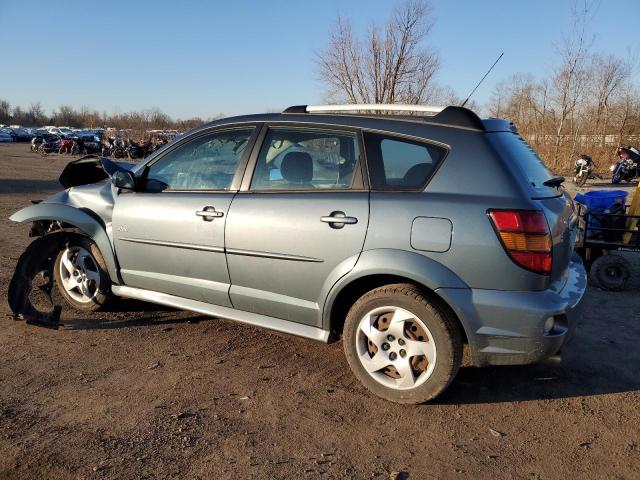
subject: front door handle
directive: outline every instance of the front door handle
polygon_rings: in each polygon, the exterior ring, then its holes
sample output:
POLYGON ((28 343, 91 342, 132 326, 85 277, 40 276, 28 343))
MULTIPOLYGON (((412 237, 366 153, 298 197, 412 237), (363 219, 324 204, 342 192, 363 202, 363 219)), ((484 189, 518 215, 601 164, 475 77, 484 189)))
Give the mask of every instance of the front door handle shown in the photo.
POLYGON ((224 213, 220 211, 216 211, 214 206, 205 206, 203 209, 195 212, 196 215, 201 217, 205 221, 212 221, 216 218, 223 217, 224 213))
POLYGON ((348 224, 356 224, 359 220, 355 217, 346 216, 345 212, 339 211, 334 211, 328 216, 324 216, 320 218, 321 221, 330 225, 330 227, 337 229, 342 228, 348 224))

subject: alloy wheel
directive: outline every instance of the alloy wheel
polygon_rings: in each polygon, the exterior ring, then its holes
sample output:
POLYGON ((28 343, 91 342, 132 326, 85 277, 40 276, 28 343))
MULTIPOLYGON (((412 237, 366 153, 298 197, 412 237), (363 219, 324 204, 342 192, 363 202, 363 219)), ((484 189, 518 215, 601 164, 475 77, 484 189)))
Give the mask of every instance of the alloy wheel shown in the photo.
POLYGON ((373 379, 387 387, 399 390, 412 389, 424 383, 432 373, 436 363, 436 347, 432 334, 421 319, 407 310, 399 307, 385 306, 370 311, 361 319, 356 336, 358 359, 364 368, 373 379))
POLYGON ((95 260, 89 251, 82 247, 78 246, 69 246, 62 252, 61 259, 59 266, 59 273, 63 288, 71 298, 80 303, 88 303, 94 300, 100 289, 100 274, 95 260))

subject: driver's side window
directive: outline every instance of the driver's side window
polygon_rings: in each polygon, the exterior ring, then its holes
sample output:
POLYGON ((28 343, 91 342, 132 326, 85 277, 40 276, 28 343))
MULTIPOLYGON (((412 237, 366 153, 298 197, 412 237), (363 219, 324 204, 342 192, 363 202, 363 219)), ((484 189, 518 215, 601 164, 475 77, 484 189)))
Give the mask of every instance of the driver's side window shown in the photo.
POLYGON ((229 190, 238 165, 248 145, 254 128, 243 128, 208 134, 191 140, 176 148, 149 167, 147 175, 147 182, 160 182, 167 185, 166 190, 229 190))

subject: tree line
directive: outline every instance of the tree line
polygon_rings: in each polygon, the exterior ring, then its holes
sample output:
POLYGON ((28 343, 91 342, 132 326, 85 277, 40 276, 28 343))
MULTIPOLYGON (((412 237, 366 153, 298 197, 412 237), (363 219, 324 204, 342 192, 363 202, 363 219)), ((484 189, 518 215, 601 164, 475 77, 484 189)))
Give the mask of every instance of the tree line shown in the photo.
POLYGON ((174 119, 157 108, 147 110, 108 114, 104 112, 99 112, 86 107, 76 109, 68 105, 63 105, 49 114, 46 113, 39 102, 31 104, 27 109, 17 105, 13 106, 6 100, 0 100, 0 124, 14 124, 29 127, 37 127, 48 125, 67 126, 77 128, 101 128, 112 127, 118 129, 130 129, 140 131, 156 129, 185 131, 211 120, 197 117, 185 120, 174 119))

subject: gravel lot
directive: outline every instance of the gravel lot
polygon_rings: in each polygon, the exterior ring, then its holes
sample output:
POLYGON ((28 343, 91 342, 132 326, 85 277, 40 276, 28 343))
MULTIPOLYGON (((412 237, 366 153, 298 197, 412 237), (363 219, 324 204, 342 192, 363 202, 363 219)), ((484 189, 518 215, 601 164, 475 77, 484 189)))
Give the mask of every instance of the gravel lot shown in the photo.
POLYGON ((59 190, 56 178, 70 157, 31 155, 27 143, 0 146, 0 420, 0 478, 387 478, 403 471, 399 478, 529 478, 640 478, 640 296, 640 261, 628 292, 608 293, 589 287, 575 340, 564 350, 564 361, 560 367, 537 365, 519 367, 463 368, 449 390, 435 403, 418 406, 398 406, 370 396, 349 372, 340 344, 326 345, 220 320, 129 301, 120 302, 110 311, 89 316, 63 311, 64 327, 55 332, 11 320, 6 302, 7 285, 18 257, 28 243, 28 226, 11 223, 7 217, 28 202, 59 190))

